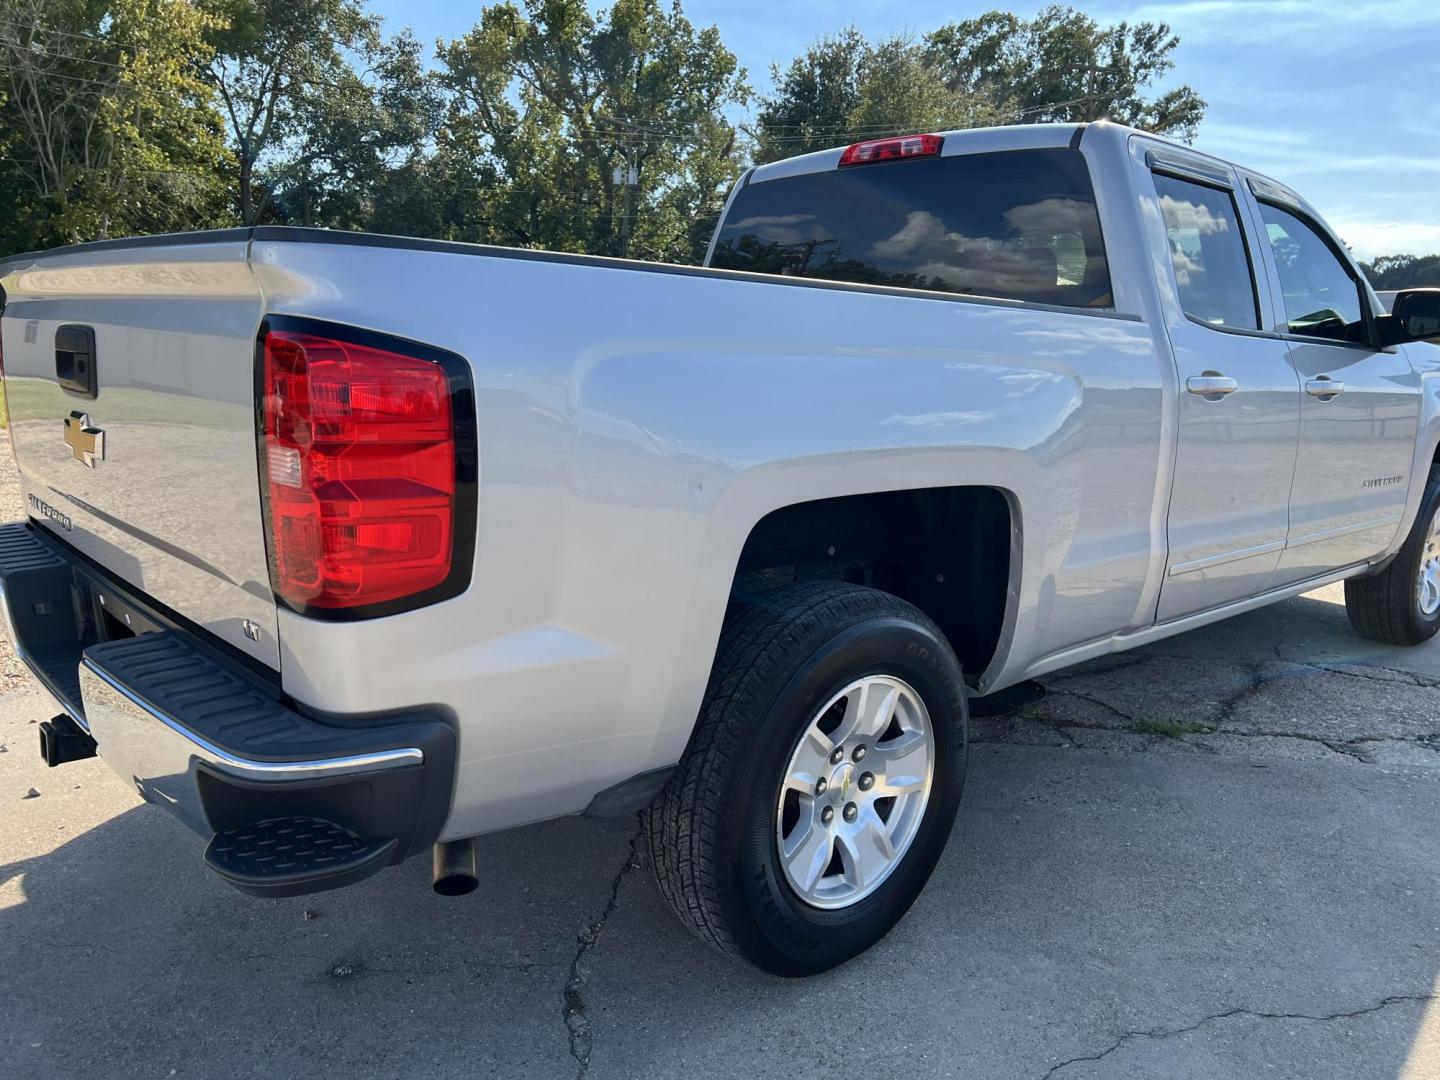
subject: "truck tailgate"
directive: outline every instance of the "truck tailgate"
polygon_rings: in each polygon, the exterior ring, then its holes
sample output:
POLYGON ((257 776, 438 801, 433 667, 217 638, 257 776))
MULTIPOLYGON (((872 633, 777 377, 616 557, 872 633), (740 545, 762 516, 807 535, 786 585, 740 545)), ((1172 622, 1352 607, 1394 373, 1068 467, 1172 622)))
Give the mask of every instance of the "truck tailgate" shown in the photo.
POLYGON ((246 262, 248 240, 238 231, 184 243, 79 249, 28 257, 0 266, 5 297, 3 336, 4 387, 26 509, 31 519, 128 584, 271 668, 278 667, 277 616, 268 576, 258 477, 254 411, 255 345, 263 298, 246 262))

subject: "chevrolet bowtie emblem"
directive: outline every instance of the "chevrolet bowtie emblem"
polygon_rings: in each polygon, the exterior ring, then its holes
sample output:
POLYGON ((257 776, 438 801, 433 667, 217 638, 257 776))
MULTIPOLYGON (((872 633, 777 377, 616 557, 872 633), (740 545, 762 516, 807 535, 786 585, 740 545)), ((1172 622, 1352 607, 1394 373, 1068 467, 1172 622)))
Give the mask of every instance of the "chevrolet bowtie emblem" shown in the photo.
POLYGON ((88 414, 73 411, 64 421, 64 442, 71 448, 74 459, 83 463, 86 467, 94 468, 97 461, 101 461, 105 459, 104 442, 104 430, 91 426, 88 414))

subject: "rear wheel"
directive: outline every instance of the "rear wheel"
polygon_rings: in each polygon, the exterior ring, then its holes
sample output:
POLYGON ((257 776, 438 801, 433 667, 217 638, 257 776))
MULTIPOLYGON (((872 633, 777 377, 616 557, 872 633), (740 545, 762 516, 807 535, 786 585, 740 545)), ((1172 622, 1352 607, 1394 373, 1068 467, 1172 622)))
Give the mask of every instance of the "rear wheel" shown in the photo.
POLYGON ((1409 535, 1397 555, 1382 572, 1362 578, 1349 579, 1345 583, 1346 611, 1353 629, 1364 637, 1391 644, 1414 645, 1429 640, 1440 628, 1440 469, 1431 469, 1418 513, 1409 535))
POLYGON ((780 590, 741 614, 725 629, 692 741, 675 775, 648 816, 651 852, 662 892, 683 922, 714 947, 773 973, 790 976, 818 973, 854 957, 889 931, 918 896, 944 847, 961 796, 966 762, 966 717, 960 668, 942 634, 922 612, 894 596, 854 585, 819 582, 780 590))

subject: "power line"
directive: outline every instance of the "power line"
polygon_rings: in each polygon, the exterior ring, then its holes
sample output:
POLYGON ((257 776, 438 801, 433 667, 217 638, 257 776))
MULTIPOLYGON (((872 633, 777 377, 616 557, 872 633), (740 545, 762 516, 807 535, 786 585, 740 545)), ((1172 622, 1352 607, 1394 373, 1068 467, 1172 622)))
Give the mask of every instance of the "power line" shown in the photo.
POLYGON ((80 83, 95 89, 105 89, 117 86, 116 82, 63 74, 43 70, 36 73, 37 77, 46 81, 54 79, 80 83))
MULTIPOLYGON (((47 60, 61 60, 70 62, 88 64, 123 71, 132 69, 124 65, 110 62, 51 50, 47 50, 41 53, 35 54, 47 60)), ((31 51, 18 44, 13 47, 20 51, 31 51)))
POLYGON ((0 25, 7 25, 14 29, 45 33, 77 40, 100 43, 138 53, 139 47, 97 35, 60 30, 35 23, 25 23, 12 18, 0 16, 0 25))
MULTIPOLYGON (((41 51, 37 54, 46 58, 54 58, 118 69, 124 69, 125 65, 120 64, 109 61, 74 54, 43 46, 41 51)), ((15 40, 9 42, 13 48, 28 52, 36 52, 30 45, 15 40)), ((15 24, 7 24, 0 18, 0 26, 8 25, 15 29, 15 24)))

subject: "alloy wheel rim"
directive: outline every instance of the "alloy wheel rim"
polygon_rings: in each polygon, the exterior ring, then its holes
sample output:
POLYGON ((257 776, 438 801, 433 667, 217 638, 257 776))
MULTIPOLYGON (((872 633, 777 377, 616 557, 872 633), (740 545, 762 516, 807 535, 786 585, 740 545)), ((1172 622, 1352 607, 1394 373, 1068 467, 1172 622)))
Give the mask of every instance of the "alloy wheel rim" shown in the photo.
POLYGON ((812 718, 793 751, 781 785, 776 814, 776 840, 782 869, 791 888, 806 903, 826 910, 851 906, 873 893, 903 860, 920 827, 933 785, 935 742, 931 719, 921 696, 904 681, 889 675, 871 675, 854 681, 833 696, 812 718))
POLYGON ((1440 611, 1440 509, 1437 509, 1430 522, 1422 549, 1418 577, 1418 602, 1421 613, 1428 618, 1440 611))

